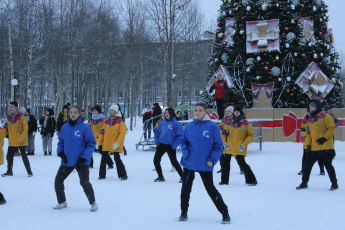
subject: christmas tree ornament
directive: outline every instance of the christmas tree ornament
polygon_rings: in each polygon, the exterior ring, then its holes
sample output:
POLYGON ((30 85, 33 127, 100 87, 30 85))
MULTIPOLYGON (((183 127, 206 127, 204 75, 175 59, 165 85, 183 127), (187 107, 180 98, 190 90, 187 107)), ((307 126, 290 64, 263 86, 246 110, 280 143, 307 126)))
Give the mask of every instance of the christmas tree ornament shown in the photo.
POLYGON ((279 83, 282 79, 280 78, 278 78, 279 83))
POLYGON ((279 28, 279 20, 268 20, 264 21, 251 21, 246 23, 246 31, 247 37, 246 48, 247 54, 253 54, 257 52, 274 51, 272 50, 280 51, 279 28))
POLYGON ((290 47, 289 43, 286 43, 285 47, 288 48, 290 47))
POLYGON ((215 62, 218 62, 218 58, 215 58, 215 62))
POLYGON ((316 11, 316 7, 314 5, 313 7, 313 11, 316 11))
POLYGON ((300 6, 303 10, 304 6, 302 3, 300 6))
POLYGON ((268 67, 264 67, 264 71, 266 72, 270 69, 268 67))
POLYGON ((248 67, 246 70, 246 72, 250 72, 250 68, 248 67))
POLYGON ((337 79, 333 78, 331 79, 333 83, 336 83, 336 80, 337 79))
POLYGON ((271 69, 271 74, 276 77, 278 77, 280 75, 281 71, 279 67, 275 66, 271 69))
POLYGON ((330 92, 333 89, 334 85, 332 82, 321 70, 314 62, 312 62, 305 71, 302 72, 295 82, 310 99, 318 99, 321 101, 325 100, 324 99, 330 92))
POLYGON ((259 76, 257 76, 256 79, 258 80, 262 77, 259 76))
POLYGON ((262 10, 265 11, 266 11, 267 7, 266 4, 263 4, 262 6, 262 10))
POLYGON ((291 77, 287 77, 287 80, 288 82, 291 81, 291 77))
POLYGON ((240 33, 241 35, 244 34, 244 30, 240 30, 240 33))
POLYGON ((237 7, 235 9, 237 12, 239 8, 237 7))
POLYGON ((280 6, 279 3, 276 3, 276 7, 279 7, 280 6))
POLYGON ((323 36, 322 32, 319 32, 318 36, 319 34, 319 37, 321 37, 323 36))
POLYGON ((295 10, 295 5, 291 5, 291 9, 294 10, 295 10))
POLYGON ((278 61, 280 59, 278 55, 274 58, 278 61))
POLYGON ((216 47, 213 47, 213 51, 216 51, 216 47))
POLYGON ((321 8, 321 11, 324 11, 324 8, 321 8))
POLYGON ((298 55, 297 51, 296 53, 295 51, 294 56, 297 57, 298 55))
POLYGON ((229 49, 229 46, 226 46, 225 48, 226 50, 229 49))
POLYGON ((320 53, 320 55, 322 58, 324 54, 322 53, 320 53))
POLYGON ((232 10, 229 10, 228 14, 230 15, 232 12, 232 10))
POLYGON ((296 37, 295 33, 291 32, 289 32, 286 37, 288 42, 290 42, 296 38, 296 37))
POLYGON ((219 21, 217 24, 217 27, 220 27, 221 25, 221 23, 219 21))
POLYGON ((228 0, 228 3, 231 3, 231 0, 228 0))
POLYGON ((228 1, 226 0, 222 1, 225 3, 228 1))
POLYGON ((291 21, 291 24, 295 24, 295 20, 293 18, 291 21))
POLYGON ((305 60, 307 56, 306 54, 302 54, 302 56, 305 60))
POLYGON ((334 63, 337 63, 337 59, 334 59, 334 63))
MULTIPOLYGON (((246 64, 249 66, 254 66, 254 58, 249 58, 246 60, 246 64)), ((260 60, 261 60, 261 59, 260 58, 260 60)))
POLYGON ((289 90, 286 91, 288 95, 290 92, 290 90, 289 90))
POLYGON ((249 7, 248 5, 246 8, 247 11, 250 11, 251 9, 250 5, 249 7))
POLYGON ((289 28, 287 27, 285 27, 285 31, 288 32, 289 30, 289 28))
POLYGON ((257 58, 257 61, 261 61, 261 57, 259 55, 257 58))
POLYGON ((224 53, 222 56, 222 60, 226 65, 228 62, 229 57, 227 53, 224 53))
POLYGON ((327 72, 330 68, 328 65, 326 68, 327 72))
POLYGON ((318 56, 315 52, 313 56, 314 58, 315 60, 318 56))
POLYGON ((321 22, 323 22, 323 19, 321 18, 318 20, 321 22))
POLYGON ((225 33, 219 33, 218 36, 219 38, 223 38, 224 34, 225 33))

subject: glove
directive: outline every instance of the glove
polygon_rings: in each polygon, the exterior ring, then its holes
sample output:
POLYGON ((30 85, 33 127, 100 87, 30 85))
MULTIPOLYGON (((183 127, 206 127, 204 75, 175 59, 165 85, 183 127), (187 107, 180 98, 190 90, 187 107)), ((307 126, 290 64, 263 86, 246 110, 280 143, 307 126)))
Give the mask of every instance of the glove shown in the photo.
POLYGON ((239 148, 240 152, 243 152, 245 150, 245 146, 241 144, 240 146, 239 144, 239 148))
POLYGON ((86 159, 84 158, 79 158, 79 160, 77 162, 77 166, 81 167, 82 166, 83 166, 86 161, 86 159))
POLYGON ((67 164, 65 163, 67 163, 67 158, 65 154, 63 153, 65 152, 60 152, 58 155, 61 159, 63 163, 67 164))
POLYGON ((229 146, 230 147, 228 143, 225 143, 223 146, 225 150, 229 150, 229 146))
POLYGON ((117 142, 113 144, 113 149, 115 150, 121 145, 117 142))
POLYGON ((99 143, 97 141, 95 148, 97 151, 99 148, 99 143))
POLYGON ((33 132, 32 135, 35 136, 36 134, 36 132, 33 132))
POLYGON ((327 139, 323 137, 322 137, 316 140, 316 142, 317 144, 322 145, 327 141, 327 139))

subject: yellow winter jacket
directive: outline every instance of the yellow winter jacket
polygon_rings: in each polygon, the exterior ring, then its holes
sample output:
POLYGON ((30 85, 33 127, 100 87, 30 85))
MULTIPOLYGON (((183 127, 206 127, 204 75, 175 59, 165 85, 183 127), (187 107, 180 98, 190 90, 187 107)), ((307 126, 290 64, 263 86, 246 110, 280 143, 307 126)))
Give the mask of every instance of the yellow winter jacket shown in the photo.
POLYGON ((335 131, 335 126, 334 121, 331 115, 323 111, 316 115, 315 118, 310 117, 308 120, 307 126, 307 134, 306 141, 305 141, 307 146, 311 146, 311 151, 317 151, 330 149, 334 149, 333 135, 335 131), (316 140, 323 137, 327 139, 327 141, 322 145, 316 144, 316 140))
POLYGON ((93 133, 96 140, 97 140, 98 136, 99 138, 100 132, 101 130, 105 121, 105 119, 101 119, 95 120, 91 119, 89 123, 87 123, 91 126, 92 130, 93 133))
POLYGON ((4 133, 4 135, 9 137, 9 146, 14 147, 28 146, 28 125, 27 118, 21 113, 16 113, 16 114, 8 116, 3 129, 4 133))
POLYGON ((229 120, 223 119, 221 129, 221 134, 223 141, 223 143, 228 143, 230 147, 228 151, 224 149, 223 154, 230 154, 234 156, 241 155, 247 156, 247 147, 253 140, 255 136, 252 125, 245 119, 243 119, 239 122, 236 122, 232 119, 229 120), (245 150, 242 152, 240 152, 239 147, 241 144, 245 146, 245 150))
POLYGON ((4 150, 3 152, 4 140, 5 136, 4 133, 3 128, 0 127, 0 164, 4 164, 4 150))
POLYGON ((307 126, 308 128, 307 123, 308 121, 306 117, 305 117, 301 125, 300 133, 303 138, 304 136, 303 145, 303 149, 307 149, 307 145, 308 146, 306 141, 307 131, 307 126))
POLYGON ((116 117, 113 119, 110 118, 106 120, 105 121, 100 132, 100 134, 97 139, 97 143, 102 146, 102 150, 104 151, 108 151, 111 153, 117 152, 122 153, 123 149, 126 131, 127 129, 125 124, 123 120, 119 117, 116 117), (115 151, 113 148, 113 144, 116 143, 117 141, 120 145, 115 151))

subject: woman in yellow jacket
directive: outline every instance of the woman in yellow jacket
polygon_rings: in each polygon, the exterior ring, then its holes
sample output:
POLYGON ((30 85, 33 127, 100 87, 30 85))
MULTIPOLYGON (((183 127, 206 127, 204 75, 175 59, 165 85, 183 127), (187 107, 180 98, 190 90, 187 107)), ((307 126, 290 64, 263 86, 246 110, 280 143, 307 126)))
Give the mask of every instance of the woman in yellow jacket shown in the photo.
MULTIPOLYGON (((3 150, 4 140, 5 137, 3 131, 3 129, 0 125, 0 165, 4 164, 4 154, 3 150)), ((6 202, 6 201, 2 193, 0 191, 0 205, 4 205, 6 202)))
POLYGON ((302 183, 296 188, 297 190, 304 189, 308 188, 308 183, 311 171, 313 166, 318 159, 322 160, 327 171, 330 179, 332 183, 330 190, 334 190, 338 189, 337 180, 335 170, 332 164, 333 157, 332 153, 334 148, 333 135, 335 131, 335 125, 332 116, 323 111, 322 110, 322 105, 318 98, 310 101, 308 105, 310 112, 311 116, 308 120, 307 127, 307 135, 305 140, 307 147, 307 158, 305 163, 304 168, 302 179, 302 183))
POLYGON ((7 119, 3 128, 4 136, 8 135, 9 139, 9 145, 6 160, 7 158, 7 172, 1 175, 2 177, 9 176, 13 176, 13 162, 14 154, 19 150, 21 154, 23 162, 27 171, 29 177, 33 176, 31 169, 29 160, 26 153, 26 147, 28 144, 28 123, 26 118, 18 109, 18 103, 13 100, 10 104, 10 114, 7 119))
MULTIPOLYGON (((96 141, 100 134, 100 132, 101 130, 105 121, 105 117, 103 112, 102 114, 102 110, 101 106, 97 105, 95 105, 91 110, 92 117, 88 124, 91 126, 93 133, 96 141)), ((114 163, 110 156, 108 155, 107 161, 108 168, 113 168, 114 163)), ((93 156, 91 157, 90 168, 93 168, 93 156)), ((99 153, 102 153, 102 147, 101 144, 98 148, 99 153)))
POLYGON ((250 167, 246 162, 244 157, 246 157, 247 153, 247 147, 253 140, 255 135, 253 129, 252 125, 247 121, 241 107, 234 107, 233 117, 223 129, 222 131, 222 135, 224 146, 224 150, 223 154, 224 156, 222 168, 222 173, 220 185, 227 184, 229 183, 230 165, 231 160, 231 156, 235 157, 240 167, 243 171, 245 176, 245 183, 251 186, 256 186, 257 182, 256 178, 250 167))
POLYGON ((128 178, 126 170, 124 165, 120 157, 119 153, 123 153, 123 149, 126 131, 127 129, 125 124, 121 117, 122 116, 118 105, 115 104, 110 107, 110 116, 104 123, 99 136, 97 139, 97 146, 102 145, 102 156, 100 165, 99 178, 100 180, 106 178, 106 164, 109 153, 114 153, 114 158, 117 169, 118 176, 121 180, 125 180, 128 178))

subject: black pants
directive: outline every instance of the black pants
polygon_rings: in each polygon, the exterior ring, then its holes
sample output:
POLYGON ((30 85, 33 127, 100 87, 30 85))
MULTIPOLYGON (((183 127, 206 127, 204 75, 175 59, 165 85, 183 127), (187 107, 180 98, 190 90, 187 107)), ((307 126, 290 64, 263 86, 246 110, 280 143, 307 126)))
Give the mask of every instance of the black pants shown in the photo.
MULTIPOLYGON (((302 170, 300 171, 304 172, 305 164, 307 157, 306 149, 303 150, 302 165, 302 170)), ((320 168, 320 172, 323 172, 324 174, 324 165, 323 160, 319 158, 318 160, 318 164, 320 168)))
POLYGON ((147 138, 147 132, 148 134, 148 139, 152 138, 151 137, 151 131, 152 121, 148 121, 150 122, 144 122, 143 130, 144 132, 144 137, 146 141, 147 138))
POLYGON ((0 201, 4 201, 5 199, 2 193, 0 191, 0 201))
POLYGON ((8 148, 7 157, 6 157, 8 165, 6 166, 8 167, 7 171, 9 172, 13 172, 13 161, 14 155, 18 150, 20 151, 23 162, 28 173, 32 173, 29 160, 26 153, 26 146, 14 147, 9 146, 8 148))
MULTIPOLYGON (((202 171, 204 172, 199 172, 200 175, 206 190, 219 212, 223 214, 224 213, 228 211, 228 209, 226 205, 223 200, 221 195, 215 187, 213 181, 213 172, 211 171, 202 171)), ((195 177, 195 171, 184 168, 183 175, 183 182, 181 192, 181 210, 184 211, 188 211, 190 196, 191 191, 192 189, 193 181, 195 177)))
MULTIPOLYGON (((225 184, 227 184, 229 183, 229 179, 231 166, 231 159, 232 155, 230 154, 223 154, 221 158, 223 158, 221 168, 222 166, 221 173, 221 182, 225 184)), ((246 163, 243 158, 244 163, 240 161, 241 156, 240 158, 236 157, 235 158, 239 166, 241 171, 245 171, 242 167, 244 166, 242 165, 247 165, 249 167, 249 171, 251 171, 248 173, 246 174, 250 175, 250 172, 253 174, 249 166, 246 163)), ((255 179, 254 183, 257 180, 255 179)), ((248 169, 247 170, 248 172, 248 169)), ((255 178, 255 175, 254 177, 255 178)), ((249 180, 250 182, 250 179, 249 180)))
POLYGON ((182 179, 183 173, 182 168, 177 160, 176 155, 176 150, 171 148, 173 147, 170 145, 159 144, 157 147, 156 152, 154 158, 154 165, 159 177, 163 177, 162 170, 160 163, 163 155, 164 155, 165 152, 167 152, 171 163, 176 170, 182 179))
POLYGON ((332 164, 333 157, 332 155, 332 151, 328 150, 321 150, 319 151, 311 151, 308 153, 306 161, 304 166, 304 170, 302 178, 302 181, 306 183, 309 181, 311 171, 313 166, 318 159, 322 159, 325 167, 329 176, 330 180, 333 184, 337 182, 335 170, 332 164))
MULTIPOLYGON (((115 152, 114 154, 114 158, 117 169, 118 178, 123 178, 127 177, 127 175, 125 167, 122 161, 118 152, 115 152)), ((109 156, 109 152, 102 152, 102 156, 101 160, 99 173, 99 177, 105 178, 106 176, 106 165, 108 161, 109 156)))
POLYGON ((224 115, 224 103, 225 103, 224 99, 214 99, 216 100, 217 108, 217 112, 220 120, 223 119, 224 115))
POLYGON ((95 202, 95 197, 93 188, 89 180, 89 166, 87 165, 82 165, 84 166, 68 167, 64 166, 60 166, 56 176, 55 179, 55 189, 57 197, 58 202, 59 204, 65 202, 66 200, 64 189, 64 181, 70 174, 74 169, 74 167, 77 171, 80 179, 80 184, 83 188, 86 195, 88 199, 90 204, 91 204, 95 202))
MULTIPOLYGON (((245 182, 246 184, 250 184, 257 183, 257 182, 256 178, 249 165, 246 163, 245 158, 243 155, 237 155, 236 158, 237 162, 242 170, 244 174, 245 178, 245 182)), ((231 157, 229 157, 229 159, 225 164, 224 162, 225 168, 224 172, 229 174, 225 174, 224 177, 224 182, 223 179, 223 168, 222 171, 222 182, 226 183, 229 179, 230 167, 231 157)))
MULTIPOLYGON (((114 163, 110 156, 108 154, 108 157, 106 163, 109 167, 113 167, 114 163)), ((94 162, 93 157, 93 155, 91 158, 90 167, 93 167, 94 162)), ((99 153, 102 153, 102 146, 99 146, 99 153)))

